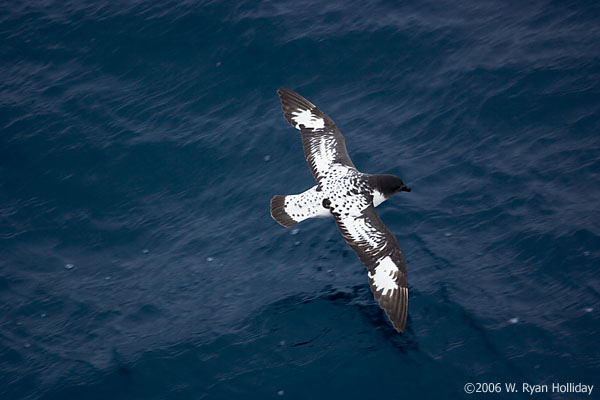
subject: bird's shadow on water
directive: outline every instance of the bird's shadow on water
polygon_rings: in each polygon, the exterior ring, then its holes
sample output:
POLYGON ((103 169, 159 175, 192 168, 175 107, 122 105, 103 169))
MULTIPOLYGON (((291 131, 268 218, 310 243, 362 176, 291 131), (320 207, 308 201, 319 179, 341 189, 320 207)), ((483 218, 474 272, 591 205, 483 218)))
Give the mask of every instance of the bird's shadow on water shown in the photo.
POLYGON ((345 307, 353 307, 359 314, 364 321, 364 327, 370 327, 377 332, 382 341, 388 342, 392 346, 404 354, 410 351, 418 351, 418 344, 415 340, 415 337, 410 325, 412 321, 409 314, 405 331, 400 334, 393 327, 386 317, 384 312, 373 299, 368 285, 361 284, 354 286, 348 291, 343 291, 330 289, 322 296, 326 299, 334 304, 345 307))
POLYGON ((280 338, 279 344, 284 343, 288 347, 298 348, 304 346, 316 348, 321 347, 334 351, 338 344, 342 352, 345 345, 354 341, 371 349, 388 345, 405 354, 419 349, 410 325, 410 315, 408 320, 406 330, 401 334, 396 331, 374 299, 368 285, 362 284, 342 289, 335 289, 328 285, 316 294, 296 294, 276 301, 264 307, 262 311, 246 320, 239 329, 238 334, 256 337, 267 335, 280 338), (342 340, 345 344, 339 344, 342 340))
MULTIPOLYGON (((403 335, 396 332, 374 300, 367 285, 358 285, 344 290, 338 290, 327 287, 319 294, 296 294, 271 303, 225 333, 203 332, 197 337, 175 345, 150 350, 138 356, 123 357, 114 349, 112 366, 104 370, 96 370, 95 376, 81 377, 85 383, 64 384, 43 395, 44 399, 108 398, 116 394, 128 398, 199 398, 217 393, 224 394, 224 388, 239 385, 242 392, 248 381, 256 382, 269 375, 283 376, 296 370, 332 364, 343 354, 354 353, 361 357, 383 349, 396 349, 401 357, 411 352, 418 352, 418 347, 409 323, 403 335)), ((278 389, 272 383, 264 382, 266 392, 277 393, 278 389)))

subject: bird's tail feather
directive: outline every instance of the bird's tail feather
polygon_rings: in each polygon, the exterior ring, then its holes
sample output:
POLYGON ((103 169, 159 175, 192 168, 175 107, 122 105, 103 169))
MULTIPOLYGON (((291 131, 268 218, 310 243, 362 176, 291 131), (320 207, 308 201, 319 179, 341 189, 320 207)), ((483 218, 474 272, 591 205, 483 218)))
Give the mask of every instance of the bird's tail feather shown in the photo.
POLYGON ((289 227, 307 219, 317 217, 327 217, 331 215, 328 209, 323 207, 323 193, 315 186, 299 194, 282 196, 278 195, 274 196, 271 201, 271 216, 280 224, 285 227, 289 227))
POLYGON ((276 195, 271 199, 270 208, 272 218, 281 225, 285 227, 289 227, 295 225, 298 221, 294 220, 285 210, 285 200, 286 196, 276 195))

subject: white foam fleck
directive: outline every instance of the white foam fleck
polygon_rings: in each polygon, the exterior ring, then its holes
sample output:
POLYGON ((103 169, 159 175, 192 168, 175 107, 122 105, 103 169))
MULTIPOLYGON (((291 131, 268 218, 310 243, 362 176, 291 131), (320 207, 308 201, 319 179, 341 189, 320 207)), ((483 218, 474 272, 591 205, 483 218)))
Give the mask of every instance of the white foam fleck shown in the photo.
POLYGON ((65 265, 65 268, 69 270, 75 267, 74 266, 74 265, 69 263, 65 265))
POLYGON ((584 256, 590 256, 591 252, 589 251, 584 251, 584 256))
POLYGON ((592 312, 593 310, 593 308, 591 307, 588 307, 584 308, 584 311, 588 313, 592 312))
POLYGON ((452 235, 453 234, 448 232, 443 235, 446 237, 451 237, 452 235))
POLYGON ((266 163, 267 162, 270 161, 271 157, 270 155, 265 155, 263 159, 266 163))
POLYGON ((295 230, 294 228, 291 232, 292 235, 294 235, 298 234, 300 230, 297 228, 295 230))
POLYGON ((387 256, 381 260, 375 270, 375 274, 368 273, 369 277, 373 279, 373 283, 378 291, 383 289, 382 295, 386 295, 388 291, 392 291, 398 288, 395 278, 399 270, 398 268, 389 256, 387 256))
POLYGON ((508 322, 512 324, 515 324, 519 322, 519 318, 517 317, 512 317, 514 318, 510 318, 508 322))
POLYGON ((149 253, 149 250, 148 249, 144 249, 143 248, 142 253, 145 254, 149 253))
POLYGON ((276 393, 280 396, 283 396, 285 394, 284 390, 280 390, 276 393))
POLYGON ((30 348, 31 346, 31 344, 29 343, 25 343, 24 346, 26 348, 30 348))
POLYGON ((206 261, 210 262, 214 261, 214 258, 212 257, 208 257, 207 256, 206 261))
POLYGON ((41 316, 41 318, 44 318, 48 315, 46 313, 42 313, 41 316))
POLYGON ((293 244, 296 246, 300 246, 301 244, 301 242, 299 241, 297 241, 293 244))

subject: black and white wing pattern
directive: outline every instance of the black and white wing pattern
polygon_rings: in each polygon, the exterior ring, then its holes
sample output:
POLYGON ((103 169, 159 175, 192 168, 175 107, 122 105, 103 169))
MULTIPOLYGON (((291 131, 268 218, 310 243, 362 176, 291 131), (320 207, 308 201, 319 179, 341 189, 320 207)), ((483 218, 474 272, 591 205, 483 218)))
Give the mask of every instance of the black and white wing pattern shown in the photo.
POLYGON ((339 228, 347 242, 358 255, 367 268, 370 287, 375 298, 384 310, 398 332, 402 332, 405 327, 408 309, 408 290, 406 264, 396 238, 385 226, 376 212, 375 208, 372 204, 359 216, 336 216, 336 221, 339 228))
POLYGON ((301 131, 303 150, 310 169, 318 183, 327 172, 333 164, 341 164, 345 166, 355 168, 348 154, 343 136, 333 121, 313 104, 297 93, 287 88, 281 88, 277 91, 280 98, 284 115, 290 124, 301 131))

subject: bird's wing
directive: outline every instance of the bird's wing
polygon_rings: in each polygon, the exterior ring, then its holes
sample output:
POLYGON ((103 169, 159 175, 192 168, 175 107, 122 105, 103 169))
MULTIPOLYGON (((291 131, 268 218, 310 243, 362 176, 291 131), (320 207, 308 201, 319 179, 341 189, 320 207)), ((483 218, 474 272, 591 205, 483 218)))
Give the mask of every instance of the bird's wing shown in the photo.
POLYGON ((343 136, 333 121, 308 100, 290 89, 280 88, 278 92, 282 105, 283 114, 290 124, 301 131, 303 150, 310 169, 318 183, 334 163, 350 167, 355 168, 348 154, 343 136))
POLYGON ((371 290, 380 307, 384 309, 387 315, 398 332, 403 332, 406 323, 408 307, 408 290, 406 264, 401 250, 395 237, 385 226, 376 212, 375 208, 372 204, 359 216, 345 216, 335 215, 337 225, 347 242, 358 255, 368 270, 368 277, 371 290))

